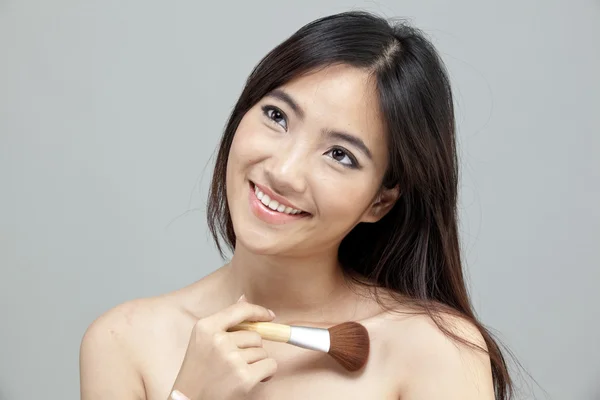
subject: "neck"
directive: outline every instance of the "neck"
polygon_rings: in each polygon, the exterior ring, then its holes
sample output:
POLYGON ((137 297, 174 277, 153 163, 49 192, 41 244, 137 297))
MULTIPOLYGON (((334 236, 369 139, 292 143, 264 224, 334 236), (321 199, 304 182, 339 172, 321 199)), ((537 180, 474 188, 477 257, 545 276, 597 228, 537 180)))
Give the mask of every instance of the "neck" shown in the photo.
POLYGON ((263 255, 257 255, 238 245, 230 263, 226 267, 227 281, 233 302, 243 293, 249 302, 269 308, 275 312, 278 322, 291 324, 291 321, 309 321, 318 322, 333 321, 351 317, 352 310, 344 310, 345 305, 356 305, 356 299, 339 263, 335 251, 328 254, 313 254, 309 257, 303 258, 263 255))

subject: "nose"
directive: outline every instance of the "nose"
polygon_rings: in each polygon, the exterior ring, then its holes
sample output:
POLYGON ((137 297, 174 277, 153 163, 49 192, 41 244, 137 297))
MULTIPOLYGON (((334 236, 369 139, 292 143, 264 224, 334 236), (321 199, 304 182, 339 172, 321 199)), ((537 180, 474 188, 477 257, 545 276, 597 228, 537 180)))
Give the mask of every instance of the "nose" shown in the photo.
POLYGON ((289 193, 303 193, 306 189, 306 171, 308 155, 297 142, 294 146, 294 143, 283 145, 273 153, 265 167, 265 176, 272 190, 283 196, 289 193))

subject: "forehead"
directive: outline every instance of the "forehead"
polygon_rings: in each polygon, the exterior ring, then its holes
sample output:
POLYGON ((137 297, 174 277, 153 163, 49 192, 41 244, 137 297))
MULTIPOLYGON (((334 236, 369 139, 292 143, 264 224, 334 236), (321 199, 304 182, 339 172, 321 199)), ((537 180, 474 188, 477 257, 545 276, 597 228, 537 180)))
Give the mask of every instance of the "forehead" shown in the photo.
POLYGON ((294 98, 306 113, 305 117, 308 124, 316 123, 323 128, 327 128, 343 130, 361 137, 374 152, 378 152, 381 146, 385 152, 385 142, 384 125, 380 111, 378 94, 374 78, 367 71, 346 65, 333 65, 301 76, 280 87, 294 98))

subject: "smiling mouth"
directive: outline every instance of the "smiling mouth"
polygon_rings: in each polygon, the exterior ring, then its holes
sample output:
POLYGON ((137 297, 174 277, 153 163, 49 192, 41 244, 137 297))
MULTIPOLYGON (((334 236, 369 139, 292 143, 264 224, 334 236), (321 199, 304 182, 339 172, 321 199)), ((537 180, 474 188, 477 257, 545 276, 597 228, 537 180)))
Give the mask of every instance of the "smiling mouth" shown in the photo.
POLYGON ((307 212, 287 206, 278 202, 277 200, 271 199, 268 195, 263 192, 252 182, 250 182, 251 187, 255 194, 257 198, 263 206, 271 211, 289 215, 294 216, 299 216, 310 215, 307 212))

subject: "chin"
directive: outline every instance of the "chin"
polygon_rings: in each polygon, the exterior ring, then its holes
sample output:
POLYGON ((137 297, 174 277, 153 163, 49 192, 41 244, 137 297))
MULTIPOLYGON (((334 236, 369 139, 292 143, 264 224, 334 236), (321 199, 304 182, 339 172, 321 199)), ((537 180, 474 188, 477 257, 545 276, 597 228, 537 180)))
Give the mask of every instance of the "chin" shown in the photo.
POLYGON ((260 255, 290 255, 299 251, 303 254, 306 250, 300 249, 302 243, 306 243, 306 237, 298 232, 288 231, 281 226, 272 227, 267 225, 265 227, 262 222, 255 221, 253 216, 249 215, 239 215, 237 219, 232 215, 233 226, 236 237, 236 247, 243 247, 242 251, 260 255))
POLYGON ((262 255, 283 255, 293 250, 293 246, 289 244, 285 244, 281 242, 281 237, 275 237, 275 235, 262 235, 255 230, 244 230, 242 229, 238 235, 236 230, 236 246, 243 246, 244 250, 253 254, 262 255))
POLYGON ((300 244, 306 241, 306 224, 308 220, 308 215, 282 215, 266 208, 255 196, 255 192, 250 182, 246 181, 243 186, 244 190, 237 190, 231 193, 231 203, 230 213, 236 238, 236 247, 241 246, 248 252, 261 255, 282 255, 297 252, 300 244))

